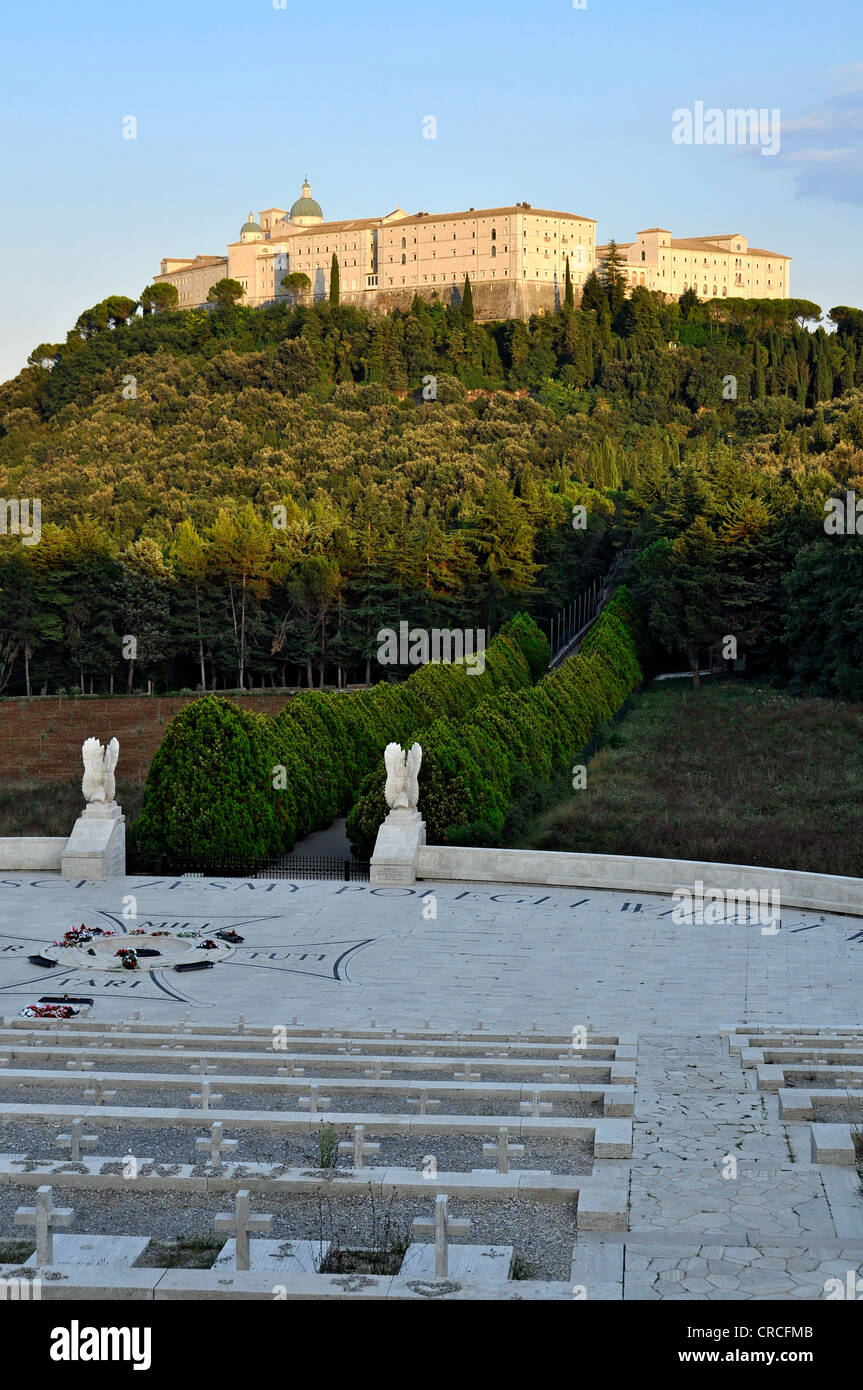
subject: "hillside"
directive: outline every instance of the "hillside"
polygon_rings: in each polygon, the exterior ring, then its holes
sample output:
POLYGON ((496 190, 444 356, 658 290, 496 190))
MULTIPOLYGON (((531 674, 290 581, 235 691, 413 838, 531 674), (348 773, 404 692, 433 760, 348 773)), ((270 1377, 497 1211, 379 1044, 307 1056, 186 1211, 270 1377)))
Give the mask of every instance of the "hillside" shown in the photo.
POLYGON ((654 637, 685 655, 736 632, 755 664, 770 674, 852 694, 862 634, 842 595, 860 583, 860 538, 824 549, 823 502, 829 492, 863 485, 863 313, 832 309, 837 334, 803 326, 818 307, 789 301, 664 304, 644 290, 624 301, 598 283, 596 306, 484 326, 438 304, 374 319, 359 310, 335 306, 154 314, 129 319, 87 310, 61 345, 39 345, 26 372, 0 389, 0 496, 42 499, 40 544, 0 536, 0 694, 121 689, 306 684, 378 678, 375 633, 404 619, 421 626, 498 628, 513 612, 527 607, 542 623, 605 567, 615 547, 641 557, 628 580, 651 613, 654 637), (683 622, 684 586, 713 583, 710 620, 683 622), (423 379, 433 377, 437 399, 423 399, 423 379), (573 508, 584 507, 584 529, 573 529, 573 508))

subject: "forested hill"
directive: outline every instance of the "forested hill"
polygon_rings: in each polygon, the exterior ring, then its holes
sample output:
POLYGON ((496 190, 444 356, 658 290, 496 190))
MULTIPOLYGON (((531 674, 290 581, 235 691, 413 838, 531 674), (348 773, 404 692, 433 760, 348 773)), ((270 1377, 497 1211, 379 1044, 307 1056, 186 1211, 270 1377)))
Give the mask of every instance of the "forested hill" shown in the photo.
POLYGON ((614 548, 625 544, 635 558, 631 578, 658 639, 688 657, 730 631, 770 674, 857 695, 854 672, 863 669, 863 624, 841 596, 861 589, 861 542, 824 537, 824 497, 863 485, 863 311, 830 309, 835 334, 813 325, 820 309, 804 301, 733 301, 664 305, 644 289, 627 298, 597 280, 581 304, 523 322, 476 324, 468 308, 416 303, 409 313, 377 317, 340 305, 133 314, 134 302, 112 300, 82 314, 63 345, 39 344, 26 371, 0 388, 0 497, 41 499, 40 544, 0 535, 0 693, 154 683, 155 689, 365 677, 381 625, 497 626, 518 607, 544 619, 606 565, 614 548), (712 595, 700 618, 686 601, 687 584, 712 595), (123 637, 137 637, 137 661, 123 659, 123 637), (573 507, 586 507, 586 529, 573 529, 573 507))

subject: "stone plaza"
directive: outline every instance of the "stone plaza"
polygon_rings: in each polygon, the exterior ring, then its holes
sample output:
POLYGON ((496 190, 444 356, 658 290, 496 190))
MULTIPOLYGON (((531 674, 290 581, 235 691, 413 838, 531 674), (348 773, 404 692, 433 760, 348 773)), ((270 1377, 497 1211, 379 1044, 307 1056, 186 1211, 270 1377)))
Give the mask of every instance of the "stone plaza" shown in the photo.
POLYGON ((670 894, 465 882, 389 884, 218 878, 80 878, 4 872, 0 890, 0 1241, 33 1239, 33 1255, 0 1269, 5 1279, 41 1273, 43 1297, 234 1298, 826 1299, 863 1294, 863 1201, 859 1178, 863 1088, 863 918, 791 908, 769 932, 735 914, 711 925, 677 921, 670 894), (67 958, 53 944, 79 926, 149 944, 232 942, 195 969, 166 950, 164 966, 124 971, 103 948, 87 966, 86 944, 67 958), (380 1234, 368 1217, 369 1193, 401 1227, 399 1257, 382 1272, 351 1273, 334 1255, 374 1249, 380 1234), (164 1268, 148 1243, 219 1234, 212 1268, 164 1268), (65 998, 93 1001, 70 1020, 19 1017, 25 1006, 65 998))

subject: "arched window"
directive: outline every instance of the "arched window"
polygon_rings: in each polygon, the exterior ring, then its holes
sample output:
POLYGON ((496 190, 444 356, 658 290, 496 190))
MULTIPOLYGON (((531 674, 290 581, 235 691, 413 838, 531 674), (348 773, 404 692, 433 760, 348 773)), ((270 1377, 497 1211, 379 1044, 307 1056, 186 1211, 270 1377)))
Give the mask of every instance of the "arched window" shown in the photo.
POLYGON ((646 254, 644 250, 642 250, 641 253, 641 259, 643 263, 646 259, 646 254))
POLYGON ((401 264, 404 265, 406 264, 406 254, 403 253, 401 257, 401 264))
POLYGON ((643 272, 642 272, 640 276, 640 285, 643 286, 645 285, 645 276, 643 272))
POLYGON ((495 258, 497 253, 497 248, 493 245, 491 249, 491 254, 492 258, 495 258))
POLYGON ((496 240, 496 229, 492 227, 491 234, 491 240, 494 241, 496 240))
POLYGON ((406 248, 407 243, 405 238, 404 235, 401 239, 401 245, 402 249, 406 248))

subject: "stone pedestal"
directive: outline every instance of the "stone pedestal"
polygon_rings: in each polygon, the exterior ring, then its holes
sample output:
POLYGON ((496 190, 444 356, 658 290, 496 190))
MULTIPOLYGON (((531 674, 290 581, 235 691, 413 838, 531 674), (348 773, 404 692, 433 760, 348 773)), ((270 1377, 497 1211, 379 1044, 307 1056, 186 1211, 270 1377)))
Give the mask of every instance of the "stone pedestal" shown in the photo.
POLYGON ((61 858, 61 876, 94 880, 125 876, 125 818, 116 802, 107 803, 90 802, 76 822, 61 858))
POLYGON ((372 884, 413 884, 416 880, 416 861, 419 847, 425 844, 426 834, 425 824, 418 810, 414 809, 391 810, 379 830, 371 862, 370 877, 372 884))

